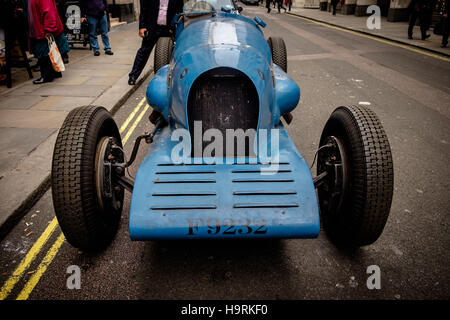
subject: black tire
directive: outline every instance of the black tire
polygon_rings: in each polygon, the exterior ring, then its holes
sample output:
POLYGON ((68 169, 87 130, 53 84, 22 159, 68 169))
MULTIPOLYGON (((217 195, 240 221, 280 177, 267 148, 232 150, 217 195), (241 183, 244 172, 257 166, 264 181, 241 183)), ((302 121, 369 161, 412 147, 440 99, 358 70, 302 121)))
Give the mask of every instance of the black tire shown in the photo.
POLYGON ((116 195, 121 204, 119 208, 113 209, 107 205, 102 206, 99 201, 97 192, 95 168, 97 148, 103 137, 113 137, 118 145, 122 146, 120 135, 116 124, 108 111, 102 107, 84 106, 72 110, 66 118, 59 132, 55 145, 52 164, 51 182, 54 210, 60 226, 68 242, 73 246, 88 252, 102 249, 110 243, 116 234, 120 220, 124 195, 123 190, 116 195))
MULTIPOLYGON (((325 230, 330 238, 337 244, 341 244, 353 247, 368 245, 376 241, 381 234, 387 221, 392 201, 394 176, 392 156, 388 139, 379 119, 374 112, 363 106, 346 106, 337 108, 331 115, 324 128, 320 141, 320 146, 323 146, 330 141, 328 137, 335 137, 343 148, 345 170, 343 172, 343 189, 339 204, 333 207, 330 206, 330 190, 325 187, 318 187, 319 203, 325 230)), ((318 175, 323 171, 325 159, 327 153, 325 148, 319 152, 317 171, 318 175)))
POLYGON ((285 43, 283 39, 279 37, 269 37, 267 41, 271 50, 272 58, 273 63, 274 63, 280 67, 283 71, 287 73, 287 52, 285 43))
POLYGON ((154 73, 156 73, 161 67, 170 63, 171 57, 173 51, 174 45, 172 38, 168 37, 160 37, 157 42, 155 47, 154 60, 154 73))

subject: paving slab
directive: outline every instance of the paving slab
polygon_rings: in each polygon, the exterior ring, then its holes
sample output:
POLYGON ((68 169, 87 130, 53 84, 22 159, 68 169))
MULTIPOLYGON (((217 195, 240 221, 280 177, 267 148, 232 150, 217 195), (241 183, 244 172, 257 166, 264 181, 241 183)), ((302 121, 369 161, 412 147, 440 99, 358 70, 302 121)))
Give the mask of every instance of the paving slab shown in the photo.
POLYGON ((90 104, 92 101, 92 97, 86 97, 64 96, 51 96, 45 98, 40 102, 32 107, 32 110, 51 111, 69 111, 79 106, 86 105, 90 104))
POLYGON ((3 109, 29 109, 29 108, 45 99, 45 98, 40 96, 24 95, 18 95, 16 96, 0 97, 0 110, 3 109))
POLYGON ((65 96, 70 93, 71 96, 84 97, 96 97, 103 93, 109 86, 91 85, 78 85, 68 86, 60 85, 55 83, 51 86, 48 86, 37 91, 30 92, 31 95, 50 96, 65 96))
MULTIPOLYGON (((26 110, 0 110, 0 128, 53 128, 58 129, 62 123, 68 112, 54 111, 26 110)), ((2 135, 2 139, 9 139, 9 137, 3 137, 2 135)))
POLYGON ((32 151, 52 134, 56 129, 42 128, 0 128, 0 137, 8 137, 8 139, 0 139, 0 150, 8 150, 0 152, 0 176, 2 176, 9 170, 14 168, 14 164, 18 162, 23 158, 29 155, 32 151))

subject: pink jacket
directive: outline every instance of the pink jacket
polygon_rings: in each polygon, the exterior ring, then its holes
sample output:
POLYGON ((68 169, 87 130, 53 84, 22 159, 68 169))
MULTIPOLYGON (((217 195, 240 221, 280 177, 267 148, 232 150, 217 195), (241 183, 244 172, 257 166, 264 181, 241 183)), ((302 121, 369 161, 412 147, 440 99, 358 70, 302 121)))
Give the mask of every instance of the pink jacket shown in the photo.
POLYGON ((29 0, 29 15, 30 37, 38 39, 42 39, 45 38, 45 33, 51 33, 56 36, 60 35, 63 31, 63 25, 59 16, 56 5, 54 0, 29 0))

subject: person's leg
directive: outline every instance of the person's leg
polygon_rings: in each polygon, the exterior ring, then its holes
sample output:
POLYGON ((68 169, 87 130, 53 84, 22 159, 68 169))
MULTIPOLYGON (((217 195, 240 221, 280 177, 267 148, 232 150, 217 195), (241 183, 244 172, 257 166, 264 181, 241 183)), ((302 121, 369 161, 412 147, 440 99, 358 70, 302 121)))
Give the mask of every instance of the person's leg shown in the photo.
POLYGON ((417 17, 417 15, 416 11, 413 11, 411 14, 409 23, 408 32, 408 36, 411 40, 412 38, 414 25, 415 25, 417 17))
POLYGON ((446 47, 448 43, 449 34, 450 32, 450 28, 449 17, 448 17, 444 19, 443 24, 443 32, 442 43, 442 47, 446 47))
POLYGON ((153 48, 157 41, 159 37, 159 32, 150 32, 147 37, 143 38, 141 46, 138 50, 135 58, 132 70, 129 74, 129 78, 136 80, 139 76, 144 68, 147 62, 153 48))
POLYGON ((63 59, 64 64, 68 64, 69 62, 68 51, 69 53, 70 49, 66 35, 63 33, 58 36, 55 36, 55 40, 59 51, 63 59))
POLYGON ((39 84, 53 81, 55 75, 52 66, 49 56, 45 56, 38 59, 40 67, 41 77, 38 79, 33 81, 34 84, 39 84))
POLYGON ((336 15, 336 11, 337 5, 336 1, 333 1, 333 5, 332 3, 333 7, 333 13, 331 14, 336 15))
POLYGON ((110 51, 111 49, 111 48, 108 35, 108 28, 107 17, 105 13, 101 19, 100 17, 99 25, 102 41, 104 48, 105 51, 110 51))
POLYGON ((88 16, 87 17, 89 25, 90 35, 90 45, 94 52, 99 52, 99 46, 96 32, 98 21, 98 19, 94 17, 88 16))
POLYGON ((420 18, 419 16, 420 22, 420 27, 422 39, 423 40, 424 40, 431 36, 429 34, 428 36, 426 32, 429 28, 429 15, 427 11, 426 10, 422 10, 420 13, 420 18))

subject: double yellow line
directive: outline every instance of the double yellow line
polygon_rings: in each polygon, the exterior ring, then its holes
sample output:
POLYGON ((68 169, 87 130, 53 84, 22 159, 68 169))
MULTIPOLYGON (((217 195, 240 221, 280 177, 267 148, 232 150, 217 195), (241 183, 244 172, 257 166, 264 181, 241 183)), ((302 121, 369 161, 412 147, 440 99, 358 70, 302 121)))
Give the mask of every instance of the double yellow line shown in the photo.
MULTIPOLYGON (((3 285, 0 291, 0 300, 5 300, 23 276, 49 239, 57 228, 58 224, 56 216, 50 223, 20 263, 13 273, 3 285)), ((39 281, 58 252, 65 239, 63 234, 61 231, 56 240, 52 245, 39 265, 16 298, 16 300, 26 300, 32 292, 39 281)), ((119 130, 121 135, 127 128, 137 114, 139 113, 122 140, 124 146, 145 114, 148 110, 149 106, 145 101, 145 96, 129 115, 122 125, 119 130), (142 110, 140 109, 144 106, 142 110)))

